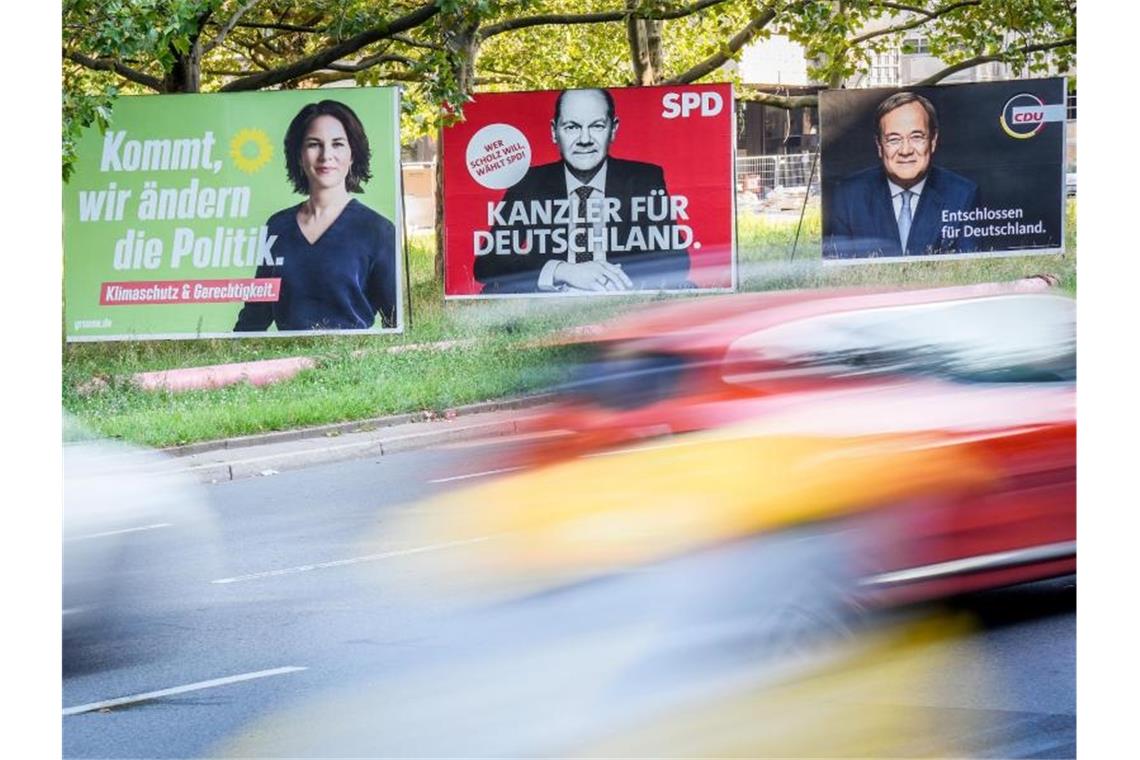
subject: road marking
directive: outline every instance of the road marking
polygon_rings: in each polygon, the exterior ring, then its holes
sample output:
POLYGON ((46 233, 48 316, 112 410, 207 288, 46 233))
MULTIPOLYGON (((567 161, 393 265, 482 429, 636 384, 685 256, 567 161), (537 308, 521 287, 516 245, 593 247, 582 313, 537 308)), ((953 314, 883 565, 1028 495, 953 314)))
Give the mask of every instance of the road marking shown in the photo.
POLYGON ((442 478, 429 480, 428 483, 434 484, 450 482, 487 476, 515 471, 522 469, 522 467, 509 467, 507 468, 498 469, 442 478))
POLYGON ((456 547, 489 540, 492 536, 474 538, 381 553, 352 558, 261 572, 210 581, 214 584, 226 584, 299 573, 320 569, 330 568, 411 555, 456 547))
POLYGON ((282 674, 306 670, 308 667, 294 666, 286 666, 273 669, 253 672, 193 683, 175 687, 71 707, 62 709, 63 716, 79 714, 139 702, 151 700, 173 695, 282 674))
POLYGON ((548 431, 532 431, 500 436, 494 439, 481 439, 470 441, 461 441, 440 446, 440 450, 455 450, 491 446, 506 446, 551 438, 566 437, 572 433, 568 430, 552 430, 548 431))
POLYGON ((162 528, 171 526, 171 523, 159 523, 149 525, 112 531, 103 532, 72 537, 64 540, 66 541, 77 541, 123 534, 162 528))

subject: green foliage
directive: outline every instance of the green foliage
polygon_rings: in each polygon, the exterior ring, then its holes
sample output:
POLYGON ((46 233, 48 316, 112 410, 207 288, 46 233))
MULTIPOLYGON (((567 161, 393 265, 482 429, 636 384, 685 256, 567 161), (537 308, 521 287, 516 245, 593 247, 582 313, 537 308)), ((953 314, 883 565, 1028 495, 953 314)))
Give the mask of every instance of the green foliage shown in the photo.
POLYGON ((117 88, 109 84, 104 84, 102 90, 89 95, 81 90, 64 88, 63 93, 63 123, 64 127, 62 143, 62 169, 64 182, 68 181, 77 158, 76 145, 85 126, 96 125, 101 132, 106 130, 111 120, 111 105, 118 92, 117 88))
POLYGON ((201 20, 224 5, 223 0, 65 0, 63 7, 63 29, 65 48, 68 42, 81 45, 86 54, 96 58, 108 58, 136 62, 145 60, 163 70, 168 70, 179 53, 185 54, 201 27, 201 20))
POLYGON ((399 84, 406 86, 403 128, 409 141, 462 117, 462 107, 476 91, 607 85, 635 82, 626 31, 627 13, 661 20, 661 79, 694 79, 697 64, 713 61, 709 79, 735 81, 734 71, 714 66, 722 60, 738 59, 743 48, 730 49, 729 41, 765 12, 775 14, 751 39, 783 33, 803 45, 812 64, 809 72, 821 82, 839 82, 869 66, 872 54, 915 33, 926 37, 931 52, 949 64, 964 64, 988 55, 1030 72, 1071 65, 1076 45, 1056 43, 1075 37, 1075 0, 915 0, 904 5, 873 0, 799 0, 777 3, 742 0, 435 0, 433 10, 397 37, 387 34, 394 21, 427 8, 432 0, 258 0, 65 0, 63 7, 64 89, 64 173, 73 159, 75 134, 96 123, 118 91, 167 91, 199 81, 169 76, 185 68, 199 73, 202 91, 258 86, 255 75, 297 65, 280 87, 309 87, 347 78, 366 85, 399 84), (348 51, 332 64, 310 64, 313 56, 365 33, 375 40, 348 51))
POLYGON ((911 35, 926 38, 929 52, 950 66, 985 56, 1009 64, 1015 71, 1024 68, 1033 74, 1054 67, 1063 71, 1071 65, 1075 51, 1075 43, 1042 50, 1025 49, 1075 38, 1076 0, 928 0, 906 4, 909 14, 900 12, 901 6, 870 0, 845 0, 841 4, 830 0, 812 0, 797 4, 801 12, 782 15, 775 29, 803 45, 812 64, 808 73, 822 82, 838 82, 869 68, 872 54, 883 50, 886 44, 900 44, 911 35))

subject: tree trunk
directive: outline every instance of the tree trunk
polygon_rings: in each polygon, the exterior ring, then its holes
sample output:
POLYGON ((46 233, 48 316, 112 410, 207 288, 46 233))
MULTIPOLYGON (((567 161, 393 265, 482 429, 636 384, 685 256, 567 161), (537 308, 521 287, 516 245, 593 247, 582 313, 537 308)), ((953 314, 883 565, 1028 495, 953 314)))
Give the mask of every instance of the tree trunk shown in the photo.
POLYGON ((200 63, 200 46, 196 41, 186 55, 176 54, 173 66, 166 72, 163 82, 165 93, 196 93, 200 91, 201 76, 200 63))
MULTIPOLYGON (((454 55, 453 62, 453 71, 459 92, 467 96, 473 94, 475 78, 474 69, 479 47, 479 41, 476 35, 478 27, 477 22, 465 26, 450 37, 446 45, 454 55)), ((435 277, 442 281, 444 270, 443 183, 443 129, 438 132, 437 155, 435 169, 435 203, 434 224, 436 249, 434 263, 435 277)))
POLYGON ((664 73, 662 41, 661 35, 663 22, 659 20, 643 20, 650 71, 648 84, 655 85, 661 83, 664 73))
POLYGON ((444 260, 443 187, 443 128, 437 131, 437 149, 434 170, 434 232, 435 244, 434 273, 437 280, 443 281, 444 271, 444 260))
MULTIPOLYGON (((663 59, 661 43, 661 21, 636 18, 631 13, 626 19, 627 38, 634 75, 634 83, 640 86, 647 86, 660 83, 662 77, 663 59)), ((626 9, 632 12, 637 7, 637 0, 626 0, 626 9)))
MULTIPOLYGON (((829 78, 828 87, 832 89, 842 88, 844 79, 840 74, 834 74, 829 78)), ((845 7, 844 0, 835 0, 834 5, 837 16, 842 17, 845 15, 845 7)), ((846 48, 842 48, 836 58, 836 60, 845 57, 847 52, 846 48)))
MULTIPOLYGON (((649 59, 646 47, 641 20, 632 15, 626 16, 626 26, 627 38, 630 54, 630 58, 634 76, 633 80, 636 85, 642 86, 646 84, 646 78, 649 67, 649 59)), ((637 5, 637 0, 626 0, 626 10, 631 10, 637 5)))
POLYGON ((208 8, 198 17, 196 30, 189 38, 190 45, 186 53, 181 53, 171 45, 170 51, 174 59, 174 63, 169 70, 165 72, 163 83, 165 93, 199 93, 201 84, 201 69, 202 49, 201 36, 203 28, 212 14, 212 9, 208 8))

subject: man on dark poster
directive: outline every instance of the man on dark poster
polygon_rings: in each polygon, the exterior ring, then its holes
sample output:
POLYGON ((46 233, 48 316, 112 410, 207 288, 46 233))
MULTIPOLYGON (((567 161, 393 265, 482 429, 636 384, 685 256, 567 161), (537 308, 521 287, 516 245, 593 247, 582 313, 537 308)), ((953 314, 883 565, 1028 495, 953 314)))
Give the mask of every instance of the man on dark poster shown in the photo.
POLYGON ((969 211, 979 206, 978 186, 972 181, 931 162, 938 145, 939 131, 937 112, 929 99, 912 92, 898 92, 883 100, 877 108, 875 144, 881 165, 861 171, 839 182, 830 201, 825 225, 824 258, 892 257, 971 252, 977 247, 973 239, 956 235, 943 223, 944 212, 969 211))
POLYGON ((686 219, 684 197, 669 197, 661 166, 612 157, 608 154, 619 126, 612 96, 604 89, 563 90, 556 102, 551 127, 553 141, 557 144, 562 160, 532 167, 487 214, 495 223, 487 238, 494 244, 476 254, 474 272, 485 294, 545 292, 602 292, 688 288, 689 258, 685 237, 679 234, 678 220, 686 219))

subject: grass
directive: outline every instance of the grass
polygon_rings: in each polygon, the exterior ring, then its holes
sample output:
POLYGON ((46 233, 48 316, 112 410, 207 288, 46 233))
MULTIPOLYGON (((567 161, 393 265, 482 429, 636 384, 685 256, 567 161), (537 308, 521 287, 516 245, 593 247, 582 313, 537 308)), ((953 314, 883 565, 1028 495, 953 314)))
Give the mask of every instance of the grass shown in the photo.
POLYGON ((438 410, 545 386, 557 377, 552 371, 572 350, 549 348, 519 349, 512 340, 499 338, 482 342, 467 350, 437 351, 389 355, 372 353, 356 358, 346 355, 323 357, 317 367, 291 380, 261 388, 241 384, 220 389, 177 393, 140 391, 124 378, 102 392, 71 399, 68 405, 79 417, 103 434, 155 445, 164 445, 365 418, 411 410, 438 410))
MULTIPOLYGON (((100 434, 157 447, 420 410, 440 411, 456 405, 526 393, 555 383, 576 353, 573 348, 535 347, 534 339, 562 327, 603 321, 647 302, 671 297, 543 300, 443 301, 439 283, 433 277, 433 244, 429 236, 409 241, 412 305, 411 327, 402 335, 330 336, 309 338, 88 343, 63 344, 63 405, 83 424, 100 434), (261 388, 246 385, 177 394, 139 390, 129 379, 135 372, 263 359, 287 356, 313 356, 318 365, 287 381, 261 388), (473 338, 474 344, 443 351, 384 352, 393 345, 473 338), (87 392, 93 378, 103 381, 100 388, 87 392)), ((1014 279, 1040 273, 1056 274, 1067 293, 1076 293, 1075 240, 1075 201, 1069 204, 1067 255, 835 266, 820 266, 820 222, 818 210, 807 213, 794 260, 791 256, 797 221, 740 218, 738 225, 738 270, 741 291, 891 284, 934 286, 1014 279)))

